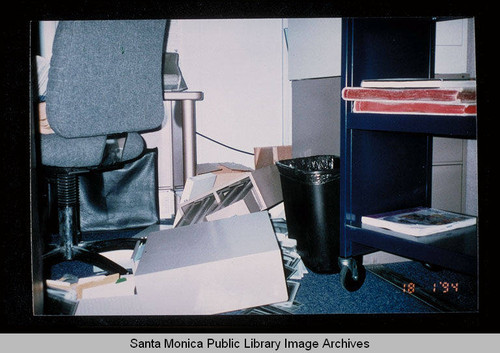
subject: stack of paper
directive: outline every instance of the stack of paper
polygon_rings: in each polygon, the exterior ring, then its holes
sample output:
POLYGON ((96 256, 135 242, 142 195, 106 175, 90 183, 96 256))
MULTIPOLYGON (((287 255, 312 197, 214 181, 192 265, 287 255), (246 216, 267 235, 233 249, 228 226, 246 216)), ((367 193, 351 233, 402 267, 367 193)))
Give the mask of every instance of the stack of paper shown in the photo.
POLYGON ((277 303, 265 306, 250 308, 245 310, 240 314, 247 315, 259 315, 282 314, 293 314, 303 305, 295 299, 300 286, 300 281, 308 271, 296 249, 296 240, 288 237, 288 233, 286 221, 283 219, 272 219, 273 226, 281 249, 289 297, 286 302, 277 303))

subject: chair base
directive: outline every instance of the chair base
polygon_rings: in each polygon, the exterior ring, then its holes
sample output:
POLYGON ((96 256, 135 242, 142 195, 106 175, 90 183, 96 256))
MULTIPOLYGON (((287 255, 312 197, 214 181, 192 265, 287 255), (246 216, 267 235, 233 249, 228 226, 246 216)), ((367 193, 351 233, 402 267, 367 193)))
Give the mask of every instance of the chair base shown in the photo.
POLYGON ((100 254, 102 252, 117 250, 133 250, 138 242, 141 238, 121 238, 116 239, 82 242, 71 247, 70 251, 63 247, 58 247, 50 251, 43 255, 44 267, 48 268, 56 264, 68 261, 80 261, 100 268, 109 274, 118 273, 121 275, 129 274, 131 272, 115 262, 100 254))

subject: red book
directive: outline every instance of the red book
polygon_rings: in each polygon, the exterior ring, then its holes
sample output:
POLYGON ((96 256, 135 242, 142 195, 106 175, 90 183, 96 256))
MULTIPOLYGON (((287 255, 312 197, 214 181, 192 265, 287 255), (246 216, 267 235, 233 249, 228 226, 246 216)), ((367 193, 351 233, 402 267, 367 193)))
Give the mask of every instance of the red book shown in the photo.
POLYGON ((477 108, 476 104, 446 104, 430 102, 408 102, 386 101, 355 101, 354 103, 353 112, 376 113, 410 114, 450 115, 473 115, 477 114, 477 108))
POLYGON ((406 101, 430 101, 453 102, 457 102, 462 103, 467 102, 471 103, 476 101, 476 90, 469 88, 442 89, 438 88, 414 88, 390 89, 376 88, 354 87, 345 87, 342 91, 342 98, 345 100, 383 100, 406 101))

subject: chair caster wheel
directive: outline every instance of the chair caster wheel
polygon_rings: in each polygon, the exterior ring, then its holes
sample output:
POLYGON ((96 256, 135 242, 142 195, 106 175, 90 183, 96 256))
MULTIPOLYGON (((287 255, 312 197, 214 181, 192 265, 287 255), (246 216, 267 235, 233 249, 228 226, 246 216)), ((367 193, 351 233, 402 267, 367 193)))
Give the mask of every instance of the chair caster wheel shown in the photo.
POLYGON ((366 276, 366 270, 361 261, 351 257, 352 258, 339 258, 340 276, 341 286, 342 284, 343 288, 350 292, 354 292, 361 288, 365 280, 366 276))

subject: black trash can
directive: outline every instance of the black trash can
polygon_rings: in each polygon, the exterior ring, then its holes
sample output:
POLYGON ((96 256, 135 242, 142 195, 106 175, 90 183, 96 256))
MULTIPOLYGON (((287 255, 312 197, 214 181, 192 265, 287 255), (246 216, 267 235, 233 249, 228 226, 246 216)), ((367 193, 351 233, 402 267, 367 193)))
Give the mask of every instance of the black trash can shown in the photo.
POLYGON ((340 172, 340 157, 332 155, 320 155, 314 156, 277 161, 276 165, 279 170, 285 210, 288 228, 288 236, 297 240, 297 250, 307 268, 316 273, 338 273, 339 240, 340 172))

